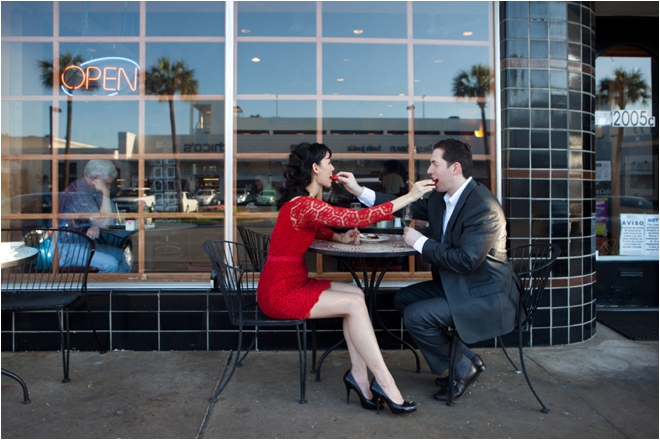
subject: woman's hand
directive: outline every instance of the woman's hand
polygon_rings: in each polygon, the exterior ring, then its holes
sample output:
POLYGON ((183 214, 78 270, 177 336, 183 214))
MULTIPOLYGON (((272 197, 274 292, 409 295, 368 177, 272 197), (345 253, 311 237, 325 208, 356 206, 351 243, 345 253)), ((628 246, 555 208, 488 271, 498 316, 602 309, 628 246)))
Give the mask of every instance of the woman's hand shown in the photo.
POLYGON ((425 180, 421 180, 414 183, 410 189, 409 194, 413 200, 417 200, 422 198, 425 194, 434 190, 436 185, 432 179, 427 179, 425 180))
POLYGON ((359 238, 360 234, 358 230, 356 229, 350 229, 343 234, 339 234, 337 233, 335 237, 338 238, 336 241, 341 243, 352 244, 358 242, 359 242, 359 238))

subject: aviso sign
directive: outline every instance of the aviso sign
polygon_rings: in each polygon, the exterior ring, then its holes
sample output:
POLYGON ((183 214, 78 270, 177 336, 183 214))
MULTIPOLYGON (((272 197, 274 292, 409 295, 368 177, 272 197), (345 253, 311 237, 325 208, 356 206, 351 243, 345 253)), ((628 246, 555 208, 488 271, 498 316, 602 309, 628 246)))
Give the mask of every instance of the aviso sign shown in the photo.
POLYGON ((115 96, 121 94, 132 94, 137 93, 139 82, 139 74, 140 70, 138 64, 129 59, 120 57, 106 57, 87 61, 78 65, 70 65, 63 68, 60 79, 62 92, 70 96, 77 94, 85 94, 115 96))

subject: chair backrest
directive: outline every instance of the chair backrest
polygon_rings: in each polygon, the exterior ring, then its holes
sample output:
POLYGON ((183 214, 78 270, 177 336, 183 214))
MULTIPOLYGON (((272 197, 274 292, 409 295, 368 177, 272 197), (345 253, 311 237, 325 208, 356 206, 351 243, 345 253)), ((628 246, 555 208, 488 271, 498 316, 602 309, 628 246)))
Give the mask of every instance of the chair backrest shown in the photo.
POLYGON ((560 253, 560 249, 558 245, 554 244, 529 244, 516 247, 508 250, 508 256, 513 266, 514 270, 520 279, 521 285, 519 301, 519 322, 524 330, 528 330, 533 320, 533 317, 550 275, 553 265, 560 253))
POLYGON ((210 259, 217 282, 218 288, 222 294, 232 323, 240 326, 242 321, 257 319, 259 312, 256 293, 259 273, 261 269, 261 265, 255 265, 253 259, 256 255, 258 261, 266 261, 266 251, 240 243, 224 240, 210 240, 203 243, 203 247, 210 259))
POLYGON ((245 245, 249 246, 248 251, 252 248, 259 249, 266 252, 254 253, 250 253, 249 255, 253 263, 257 267, 263 267, 264 259, 262 257, 267 254, 270 241, 270 236, 256 232, 256 231, 240 226, 236 226, 245 245))
POLYGON ((25 291, 74 292, 85 293, 87 289, 87 278, 95 248, 94 242, 85 235, 75 231, 43 228, 45 229, 10 229, 2 231, 2 241, 22 241, 25 246, 37 249, 37 257, 33 260, 11 268, 3 269, 2 280, 3 293, 17 293, 25 291))

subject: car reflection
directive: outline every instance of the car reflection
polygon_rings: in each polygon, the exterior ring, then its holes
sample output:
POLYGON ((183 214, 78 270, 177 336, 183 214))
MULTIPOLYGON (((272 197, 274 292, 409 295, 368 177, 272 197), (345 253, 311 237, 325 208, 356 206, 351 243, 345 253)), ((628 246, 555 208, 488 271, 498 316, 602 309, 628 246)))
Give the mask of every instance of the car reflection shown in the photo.
POLYGON ((144 204, 144 208, 145 212, 150 212, 154 211, 156 203, 155 195, 152 193, 150 188, 142 188, 144 196, 140 197, 139 194, 140 188, 135 188, 130 187, 126 188, 121 188, 115 197, 111 199, 112 202, 118 212, 139 212, 139 203, 141 200, 144 204))

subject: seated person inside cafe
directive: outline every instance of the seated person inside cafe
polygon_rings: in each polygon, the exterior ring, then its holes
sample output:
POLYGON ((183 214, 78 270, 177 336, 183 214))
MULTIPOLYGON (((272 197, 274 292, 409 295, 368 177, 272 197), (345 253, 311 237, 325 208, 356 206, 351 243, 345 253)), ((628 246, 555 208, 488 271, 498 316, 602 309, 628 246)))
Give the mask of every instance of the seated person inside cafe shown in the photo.
MULTIPOLYGON (((419 348, 433 373, 440 376, 448 369, 452 334, 447 330, 455 327, 464 343, 473 343, 510 333, 515 327, 518 293, 517 279, 506 253, 506 221, 503 210, 497 199, 489 189, 472 178, 473 163, 471 150, 468 145, 453 139, 446 139, 435 144, 428 173, 435 182, 435 190, 428 197, 411 203, 413 218, 429 222, 431 239, 412 228, 404 228, 404 241, 416 249, 432 266, 433 280, 417 283, 404 288, 395 294, 394 305, 401 316, 409 333, 419 348)), ((439 377, 434 382, 441 388, 433 395, 436 400, 447 401, 451 391, 454 400, 460 398, 486 368, 481 358, 462 343, 455 352, 455 378, 439 377)), ((374 192, 359 185, 352 174, 341 172, 338 177, 341 183, 366 206, 384 203, 394 196, 374 192)))
POLYGON ((334 232, 330 227, 345 228, 365 227, 380 220, 393 218, 391 214, 433 189, 431 180, 419 182, 413 186, 408 194, 377 206, 359 211, 333 206, 318 198, 323 188, 330 188, 335 167, 331 164, 331 152, 326 145, 302 143, 290 155, 285 174, 285 182, 281 197, 277 202, 279 213, 271 237, 268 254, 258 286, 258 304, 265 314, 276 319, 309 319, 343 317, 343 331, 352 367, 345 374, 343 379, 348 395, 353 389, 357 394, 364 409, 377 410, 381 402, 385 402, 394 414, 412 413, 416 408, 416 402, 405 401, 385 363, 376 339, 362 289, 354 285, 328 280, 310 278, 303 256, 315 238, 344 243, 354 243, 360 232, 352 228, 342 234, 334 232), (369 369, 374 376, 370 387, 368 373, 369 369))
POLYGON ((383 163, 379 179, 381 182, 383 192, 397 196, 404 194, 407 188, 403 178, 399 171, 400 164, 395 160, 388 160, 383 163))
MULTIPOLYGON (((84 168, 83 176, 71 183, 65 192, 60 195, 60 213, 90 214, 88 216, 75 218, 64 218, 59 221, 59 228, 77 231, 86 235, 95 241, 96 249, 91 262, 91 267, 97 268, 102 273, 131 272, 133 257, 129 247, 124 248, 106 244, 101 240, 103 231, 117 221, 113 218, 99 218, 98 214, 112 214, 113 210, 110 198, 110 188, 118 173, 114 164, 108 160, 90 160, 84 168)), ((70 251, 75 244, 60 243, 59 266, 77 266, 82 265, 81 261, 72 261, 74 253, 70 251)))

